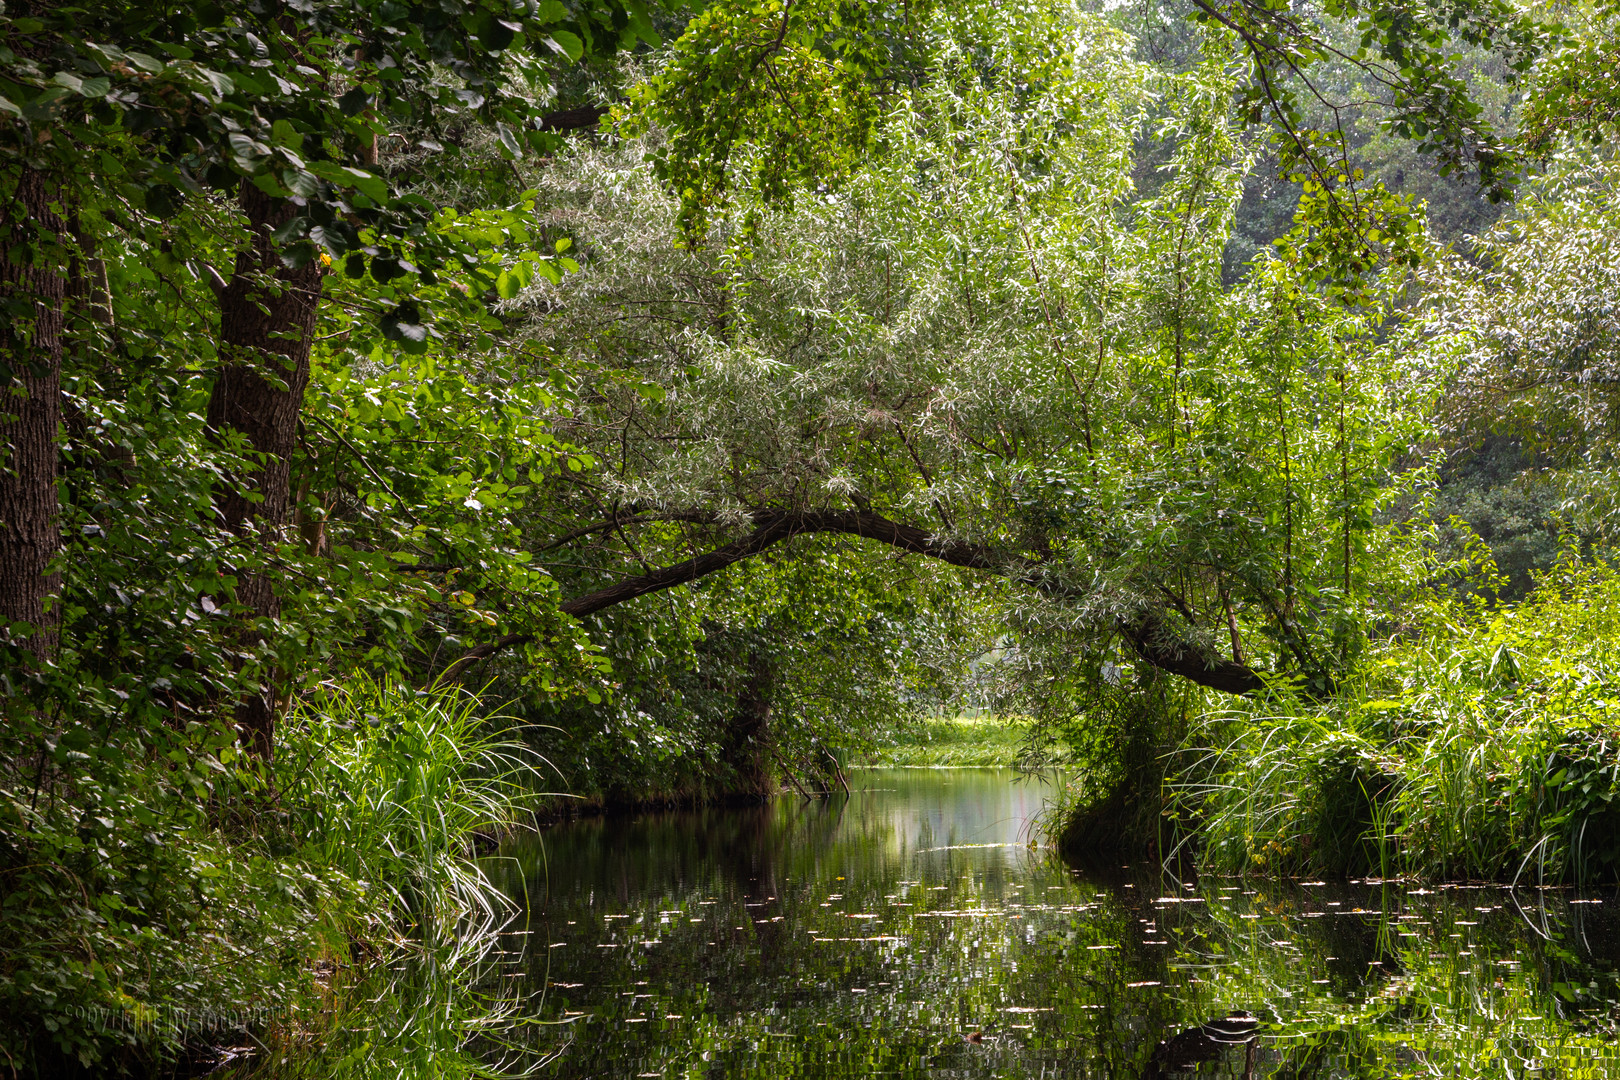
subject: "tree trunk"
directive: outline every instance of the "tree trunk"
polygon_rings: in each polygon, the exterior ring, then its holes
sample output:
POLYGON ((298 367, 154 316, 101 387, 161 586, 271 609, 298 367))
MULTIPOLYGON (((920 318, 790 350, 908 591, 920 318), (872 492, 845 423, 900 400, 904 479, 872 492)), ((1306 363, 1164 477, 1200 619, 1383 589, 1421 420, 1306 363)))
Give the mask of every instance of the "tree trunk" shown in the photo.
POLYGON ((57 488, 63 317, 66 300, 66 279, 61 266, 66 226, 59 213, 60 186, 36 170, 22 165, 15 175, 15 187, 0 214, 5 240, 0 257, 0 302, 21 301, 20 308, 29 313, 0 324, 0 362, 10 369, 0 400, 0 577, 0 629, 27 623, 27 628, 1 634, 43 661, 54 656, 58 639, 54 602, 60 587, 60 574, 48 570, 61 545, 57 488))
MULTIPOLYGON (((213 387, 207 411, 207 428, 218 436, 239 431, 262 459, 257 469, 226 484, 216 493, 216 512, 222 526, 242 536, 256 532, 264 546, 278 543, 288 512, 291 457, 296 444, 298 418, 309 375, 310 352, 322 284, 322 265, 314 260, 296 269, 285 267, 271 234, 297 213, 292 203, 267 196, 251 183, 243 183, 241 201, 249 221, 252 242, 238 255, 231 280, 221 294, 221 369, 213 387)), ((275 715, 274 689, 267 676, 238 708, 238 723, 244 745, 266 762, 272 757, 275 715)), ((237 598, 259 617, 278 615, 279 601, 270 575, 247 572, 239 582, 237 598)))
POLYGON ((771 700, 775 686, 776 669, 762 650, 753 650, 750 654, 732 723, 726 732, 722 752, 723 759, 733 772, 733 789, 727 794, 749 800, 764 800, 773 793, 771 770, 771 700))

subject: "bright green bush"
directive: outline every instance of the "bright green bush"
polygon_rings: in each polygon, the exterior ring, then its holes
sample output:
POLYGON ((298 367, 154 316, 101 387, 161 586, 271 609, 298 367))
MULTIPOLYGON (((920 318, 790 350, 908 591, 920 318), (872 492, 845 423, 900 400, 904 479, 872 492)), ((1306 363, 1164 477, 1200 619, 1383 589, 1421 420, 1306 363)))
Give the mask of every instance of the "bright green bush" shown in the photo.
POLYGON ((1279 696, 1205 718, 1205 757, 1179 788, 1180 806, 1200 822, 1201 856, 1210 867, 1228 871, 1573 881, 1614 880, 1620 874, 1620 574, 1607 565, 1566 555, 1526 602, 1492 609, 1477 601, 1433 600, 1414 609, 1411 627, 1370 650, 1359 676, 1327 704, 1279 696))

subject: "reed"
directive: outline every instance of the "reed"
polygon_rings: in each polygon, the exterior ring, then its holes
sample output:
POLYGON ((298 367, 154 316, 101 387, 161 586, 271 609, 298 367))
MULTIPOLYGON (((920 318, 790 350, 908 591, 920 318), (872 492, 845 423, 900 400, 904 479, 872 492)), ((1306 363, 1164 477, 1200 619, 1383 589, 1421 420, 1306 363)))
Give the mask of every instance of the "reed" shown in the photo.
POLYGON ((1420 610, 1414 629, 1376 645, 1331 701, 1310 701, 1284 692, 1205 715, 1182 750, 1195 762, 1170 782, 1181 816, 1198 823, 1196 842, 1204 865, 1225 872, 1589 882, 1620 876, 1620 599, 1620 576, 1604 565, 1568 560, 1550 575, 1532 598, 1512 608, 1435 600, 1420 610))
POLYGON ((297 859, 359 884, 364 900, 345 915, 345 945, 318 987, 319 1008, 306 1020, 276 1029, 253 1074, 273 1077, 458 1078, 506 1075, 500 1061, 517 1053, 511 1034, 520 1021, 513 1002, 501 992, 499 934, 519 910, 489 879, 476 856, 505 833, 531 822, 545 765, 503 717, 486 715, 475 696, 458 692, 424 693, 402 684, 357 676, 301 702, 288 719, 276 766, 277 790, 286 809, 276 823, 298 844, 297 859))

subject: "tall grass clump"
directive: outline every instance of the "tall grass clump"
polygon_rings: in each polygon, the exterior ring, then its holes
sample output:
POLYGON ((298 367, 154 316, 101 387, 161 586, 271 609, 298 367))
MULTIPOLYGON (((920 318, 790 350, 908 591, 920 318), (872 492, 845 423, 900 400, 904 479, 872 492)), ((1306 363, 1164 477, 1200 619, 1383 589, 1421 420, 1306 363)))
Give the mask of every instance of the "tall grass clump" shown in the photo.
POLYGON ((1393 873, 1391 853, 1381 842, 1389 804, 1401 781, 1391 758, 1353 710, 1317 710, 1284 695, 1251 707, 1206 715, 1199 734, 1221 737, 1216 746, 1204 748, 1192 771, 1170 784, 1187 816, 1200 827, 1185 839, 1209 868, 1225 872, 1260 871, 1275 874, 1326 873, 1347 876, 1372 872, 1393 873))
POLYGON ((297 704, 279 727, 273 766, 242 758, 229 728, 202 724, 59 727, 33 747, 16 730, 0 731, 30 768, 0 774, 0 1045, 0 1076, 135 1075, 206 1069, 220 1046, 257 1046, 246 1071, 265 1076, 448 1077, 486 1075, 500 1045, 487 1037, 510 1018, 487 992, 497 931, 515 908, 477 866, 476 848, 530 818, 541 765, 500 718, 485 717, 470 694, 432 694, 360 677, 333 684, 297 704))
POLYGON ((460 1077, 500 1075, 483 1052, 500 1046, 500 1032, 517 1022, 509 1003, 492 991, 497 933, 516 911, 513 902, 487 878, 475 857, 505 833, 533 819, 544 763, 500 717, 485 716, 476 697, 458 692, 422 692, 402 684, 359 678, 324 688, 291 711, 276 766, 277 791, 288 810, 278 825, 297 841, 299 858, 354 883, 364 900, 347 927, 347 948, 324 968, 322 1007, 313 1021, 280 1027, 259 1071, 267 1076, 460 1077))
POLYGON ((1620 879, 1620 576, 1610 566, 1570 556, 1545 577, 1533 596, 1517 605, 1491 608, 1476 600, 1433 598, 1414 608, 1409 629, 1371 647, 1360 670, 1330 701, 1311 701, 1281 693, 1205 717, 1193 737, 1201 752, 1196 766, 1177 780, 1177 801, 1197 822, 1201 860, 1215 870, 1580 882, 1620 879))
POLYGON ((540 793, 542 760, 514 732, 499 729, 504 718, 484 716, 473 695, 423 692, 404 685, 361 678, 328 688, 295 707, 284 723, 284 739, 276 761, 277 789, 288 810, 284 825, 298 840, 302 856, 372 889, 379 908, 408 914, 414 922, 425 924, 472 918, 485 923, 509 913, 511 903, 491 885, 470 856, 475 847, 526 821, 540 793))

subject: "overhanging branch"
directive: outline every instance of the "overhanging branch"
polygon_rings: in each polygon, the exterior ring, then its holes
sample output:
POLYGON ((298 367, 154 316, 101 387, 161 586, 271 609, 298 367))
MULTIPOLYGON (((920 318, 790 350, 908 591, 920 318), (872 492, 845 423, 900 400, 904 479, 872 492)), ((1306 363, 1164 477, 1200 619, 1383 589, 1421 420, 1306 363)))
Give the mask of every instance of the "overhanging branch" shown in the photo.
MULTIPOLYGON (((562 613, 581 619, 630 600, 701 579, 799 535, 837 534, 858 536, 960 567, 1003 575, 1018 574, 1033 586, 1041 588, 1028 561, 1004 555, 985 545, 941 537, 917 527, 898 522, 871 511, 761 511, 753 514, 754 531, 720 548, 564 601, 559 607, 562 613)), ((1239 695, 1257 692, 1266 685, 1259 672, 1239 662, 1225 658, 1198 643, 1176 635, 1151 611, 1120 627, 1120 631, 1143 660, 1165 671, 1222 692, 1239 695)), ((510 634, 470 650, 447 667, 434 682, 440 686, 454 681, 469 667, 508 648, 531 643, 533 634, 510 634)))
POLYGON ((1201 685, 1233 695, 1244 696, 1264 689, 1265 683, 1259 673, 1245 664, 1224 657, 1208 649, 1170 633, 1160 620, 1150 612, 1120 626, 1120 632, 1142 659, 1160 670, 1183 677, 1201 685))

